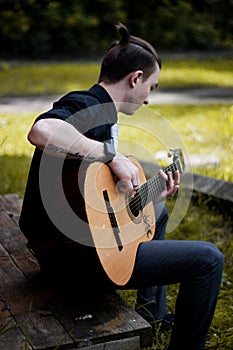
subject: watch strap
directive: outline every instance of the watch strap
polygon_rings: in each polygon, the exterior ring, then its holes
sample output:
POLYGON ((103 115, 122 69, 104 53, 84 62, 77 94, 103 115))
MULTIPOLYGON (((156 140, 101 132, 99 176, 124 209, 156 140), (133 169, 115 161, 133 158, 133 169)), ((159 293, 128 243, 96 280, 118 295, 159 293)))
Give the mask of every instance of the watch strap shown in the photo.
POLYGON ((116 155, 116 153, 114 145, 108 141, 105 141, 104 144, 105 159, 104 162, 105 164, 109 164, 113 159, 116 155))

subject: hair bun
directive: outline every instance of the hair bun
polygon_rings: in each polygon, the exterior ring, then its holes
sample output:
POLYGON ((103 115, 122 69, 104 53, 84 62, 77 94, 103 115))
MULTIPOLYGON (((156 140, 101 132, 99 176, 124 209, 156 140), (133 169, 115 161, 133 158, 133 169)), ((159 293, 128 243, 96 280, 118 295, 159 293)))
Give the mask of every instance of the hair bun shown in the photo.
POLYGON ((116 26, 116 27, 122 38, 121 37, 120 43, 121 45, 125 45, 129 44, 130 38, 130 34, 126 26, 119 22, 116 26))

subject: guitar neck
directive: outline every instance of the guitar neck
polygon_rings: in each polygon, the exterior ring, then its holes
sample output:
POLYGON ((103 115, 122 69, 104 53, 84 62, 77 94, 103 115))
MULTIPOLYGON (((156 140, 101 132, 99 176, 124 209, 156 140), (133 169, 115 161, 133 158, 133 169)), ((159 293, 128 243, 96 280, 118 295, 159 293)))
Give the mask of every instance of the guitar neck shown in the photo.
MULTIPOLYGON (((156 198, 165 190, 166 186, 166 181, 162 178, 160 174, 157 174, 150 179, 142 185, 138 192, 137 192, 140 198, 141 206, 143 208, 150 202, 154 200, 156 198)), ((173 178, 176 170, 182 171, 181 170, 180 165, 178 161, 175 161, 164 169, 163 170, 166 174, 171 171, 173 178)))

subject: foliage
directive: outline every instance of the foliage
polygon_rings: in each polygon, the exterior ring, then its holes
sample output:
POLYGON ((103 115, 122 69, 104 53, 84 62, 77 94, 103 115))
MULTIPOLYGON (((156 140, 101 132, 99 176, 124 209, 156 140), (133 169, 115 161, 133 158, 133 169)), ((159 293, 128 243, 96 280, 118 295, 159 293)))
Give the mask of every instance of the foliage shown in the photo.
POLYGON ((92 0, 67 0, 65 7, 63 1, 59 0, 53 1, 45 0, 15 1, 8 1, 2 0, 0 18, 2 24, 1 28, 2 48, 4 47, 4 52, 13 55, 28 55, 31 57, 49 57, 59 55, 66 56, 71 54, 79 57, 85 53, 85 57, 94 53, 99 53, 99 47, 108 45, 112 26, 117 20, 125 22, 125 15, 122 9, 122 0, 112 2, 105 0, 95 1, 95 7, 92 0))
POLYGON ((201 1, 189 0, 147 0, 136 5, 133 0, 119 0, 115 1, 107 0, 67 0, 65 6, 63 0, 48 0, 12 1, 0 0, 1 10, 0 14, 1 28, 1 56, 21 56, 35 58, 44 57, 48 58, 60 56, 64 57, 71 56, 77 57, 99 55, 110 42, 115 39, 115 31, 112 25, 119 21, 126 23, 132 33, 146 38, 156 45, 159 49, 194 49, 201 48, 210 49, 222 47, 232 47, 233 42, 232 33, 233 22, 231 14, 233 5, 231 0, 205 0, 201 1))
POLYGON ((178 50, 200 48, 211 49, 222 46, 224 42, 229 44, 231 39, 228 31, 232 25, 232 19, 226 24, 227 30, 219 28, 220 22, 224 27, 225 23, 218 18, 222 16, 222 11, 226 12, 226 18, 228 17, 227 10, 232 9, 232 1, 226 1, 223 6, 223 1, 219 0, 213 1, 208 0, 202 1, 179 1, 165 0, 155 1, 151 0, 145 1, 139 6, 134 6, 133 0, 126 1, 126 4, 129 24, 132 26, 134 32, 139 33, 153 43, 160 49, 167 49, 178 50), (147 20, 138 21, 142 16, 147 20))

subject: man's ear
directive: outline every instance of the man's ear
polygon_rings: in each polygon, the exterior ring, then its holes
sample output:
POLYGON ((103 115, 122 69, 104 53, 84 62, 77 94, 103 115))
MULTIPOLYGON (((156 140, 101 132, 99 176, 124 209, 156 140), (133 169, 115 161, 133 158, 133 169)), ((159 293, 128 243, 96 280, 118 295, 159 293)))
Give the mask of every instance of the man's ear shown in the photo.
POLYGON ((130 74, 129 81, 130 87, 134 88, 137 83, 139 80, 140 79, 141 79, 143 75, 143 71, 142 70, 138 70, 136 71, 135 71, 130 74))

